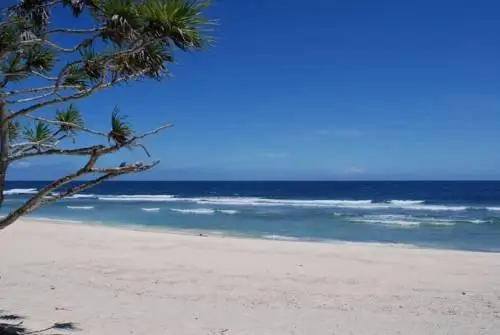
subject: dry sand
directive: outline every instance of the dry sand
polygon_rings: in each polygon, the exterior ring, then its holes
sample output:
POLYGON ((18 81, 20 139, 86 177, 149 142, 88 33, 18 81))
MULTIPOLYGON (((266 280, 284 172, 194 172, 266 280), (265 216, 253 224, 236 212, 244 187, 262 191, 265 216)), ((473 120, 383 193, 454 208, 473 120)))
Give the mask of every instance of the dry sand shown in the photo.
POLYGON ((77 334, 176 334, 238 334, 357 334, 500 334, 500 254, 494 254, 355 244, 331 244, 273 241, 180 235, 72 224, 57 224, 30 220, 17 223, 0 234, 0 309, 27 316, 26 325, 36 328, 55 322, 69 321, 78 323, 81 329, 77 334))

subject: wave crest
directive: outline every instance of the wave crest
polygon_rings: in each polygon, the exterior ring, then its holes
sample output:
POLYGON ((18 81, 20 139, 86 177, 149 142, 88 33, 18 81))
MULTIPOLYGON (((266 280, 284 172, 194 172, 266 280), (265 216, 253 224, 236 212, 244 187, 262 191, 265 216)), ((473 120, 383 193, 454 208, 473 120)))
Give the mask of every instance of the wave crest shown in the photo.
POLYGON ((25 188, 27 189, 21 188, 17 188, 13 189, 6 190, 2 193, 5 195, 13 195, 30 194, 34 194, 38 192, 39 191, 35 188, 25 188))
POLYGON ((172 208, 171 211, 179 213, 188 214, 197 214, 210 215, 215 213, 215 210, 208 208, 189 209, 178 209, 172 208))
POLYGON ((149 212, 159 212, 160 210, 160 208, 141 208, 142 211, 149 212))
POLYGON ((94 209, 94 206, 66 206, 67 209, 78 210, 90 210, 94 209))

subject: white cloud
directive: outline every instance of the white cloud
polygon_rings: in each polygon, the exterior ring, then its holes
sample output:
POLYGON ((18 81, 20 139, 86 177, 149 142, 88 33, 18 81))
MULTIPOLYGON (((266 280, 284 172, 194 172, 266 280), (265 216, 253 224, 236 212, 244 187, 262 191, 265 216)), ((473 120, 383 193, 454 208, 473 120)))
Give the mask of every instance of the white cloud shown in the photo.
POLYGON ((13 163, 11 166, 14 168, 26 168, 31 166, 32 164, 30 162, 24 161, 20 161, 13 163))
POLYGON ((285 153, 270 152, 268 153, 263 153, 263 156, 272 159, 278 159, 287 158, 289 155, 285 153))
POLYGON ((354 166, 346 169, 345 172, 347 174, 364 174, 366 172, 364 168, 354 166))
POLYGON ((320 136, 327 136, 346 137, 355 137, 362 136, 363 132, 360 131, 355 129, 320 129, 315 132, 315 135, 320 136))

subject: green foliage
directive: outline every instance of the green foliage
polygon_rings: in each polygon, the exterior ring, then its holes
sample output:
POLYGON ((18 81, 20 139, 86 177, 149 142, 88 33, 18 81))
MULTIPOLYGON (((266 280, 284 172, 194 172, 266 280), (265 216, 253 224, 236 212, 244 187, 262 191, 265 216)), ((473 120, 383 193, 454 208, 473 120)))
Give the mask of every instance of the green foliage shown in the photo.
POLYGON ((5 78, 9 81, 19 81, 28 78, 28 73, 26 73, 26 68, 23 62, 21 53, 10 53, 4 60, 3 64, 0 65, 0 70, 4 75, 5 78))
POLYGON ((78 61, 65 72, 61 83, 79 86, 85 88, 101 81, 108 74, 115 79, 121 76, 139 76, 160 79, 163 73, 168 73, 167 63, 174 63, 174 49, 186 51, 200 49, 209 43, 208 37, 204 36, 203 28, 214 22, 204 18, 203 13, 209 5, 209 1, 185 0, 63 0, 62 5, 71 9, 73 15, 79 17, 87 8, 94 19, 95 35, 87 36, 72 48, 59 47, 52 42, 50 31, 53 1, 43 0, 24 0, 9 8, 9 15, 4 18, 0 28, 0 75, 7 73, 11 74, 6 81, 17 81, 30 78, 30 71, 37 71, 46 74, 57 68, 56 62, 65 59, 74 62, 75 56, 66 57, 62 54, 73 50, 80 53, 78 61), (106 42, 104 46, 99 41, 106 42))
POLYGON ((115 108, 112 114, 111 121, 111 130, 108 135, 108 140, 114 140, 117 144, 122 144, 126 142, 131 139, 134 133, 130 125, 127 121, 127 115, 120 115, 120 112, 118 108, 115 108))
POLYGON ((34 45, 26 50, 24 54, 25 62, 25 66, 27 70, 35 70, 43 73, 47 73, 53 69, 55 61, 55 55, 53 51, 46 47, 38 45, 34 45))
MULTIPOLYGON (((84 127, 84 121, 80 112, 73 104, 69 104, 71 105, 65 110, 59 111, 56 112, 56 120, 60 122, 68 123, 73 124, 79 127, 84 127)), ((59 128, 56 133, 64 133, 67 135, 75 136, 79 129, 71 125, 66 124, 62 124, 59 128)))
POLYGON ((65 85, 69 85, 78 86, 82 89, 86 88, 88 86, 87 84, 88 78, 87 74, 82 66, 78 64, 77 64, 70 66, 64 80, 63 84, 65 85))
POLYGON ((42 144, 49 145, 55 143, 56 139, 53 135, 54 134, 51 128, 48 124, 41 122, 36 122, 34 128, 25 127, 23 134, 26 140, 34 143, 34 145, 38 146, 42 144))
POLYGON ((18 121, 12 122, 13 121, 9 122, 8 127, 9 141, 12 142, 16 140, 20 137, 21 133, 21 126, 19 122, 18 121))

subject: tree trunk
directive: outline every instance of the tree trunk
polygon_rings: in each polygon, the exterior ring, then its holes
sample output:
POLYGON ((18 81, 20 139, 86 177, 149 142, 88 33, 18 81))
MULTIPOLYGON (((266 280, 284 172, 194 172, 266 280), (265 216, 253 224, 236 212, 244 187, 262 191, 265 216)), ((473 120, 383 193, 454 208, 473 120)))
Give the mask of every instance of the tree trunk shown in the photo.
POLYGON ((8 166, 9 142, 9 124, 5 120, 7 116, 6 106, 4 100, 0 100, 0 208, 2 207, 4 200, 4 193, 6 177, 6 174, 8 166))

